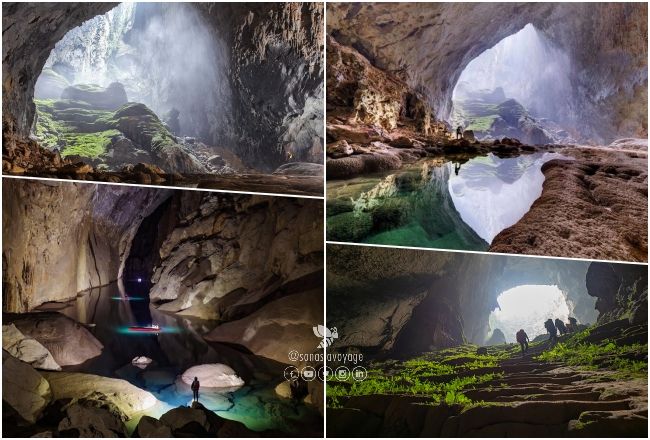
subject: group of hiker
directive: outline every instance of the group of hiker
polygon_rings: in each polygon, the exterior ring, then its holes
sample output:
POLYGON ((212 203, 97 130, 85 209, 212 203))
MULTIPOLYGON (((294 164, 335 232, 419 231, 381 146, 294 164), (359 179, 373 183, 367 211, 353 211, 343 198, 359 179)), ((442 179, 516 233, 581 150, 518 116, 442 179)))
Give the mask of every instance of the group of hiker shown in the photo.
MULTIPOLYGON (((559 332, 559 336, 569 333, 576 332, 578 329, 578 323, 575 317, 568 317, 569 322, 567 324, 558 318, 554 320, 550 317, 544 324, 544 325, 549 335, 549 339, 553 344, 557 342, 559 332)), ((520 329, 516 334, 516 341, 521 345, 522 355, 528 351, 528 345, 530 341, 529 337, 523 329, 520 329)))

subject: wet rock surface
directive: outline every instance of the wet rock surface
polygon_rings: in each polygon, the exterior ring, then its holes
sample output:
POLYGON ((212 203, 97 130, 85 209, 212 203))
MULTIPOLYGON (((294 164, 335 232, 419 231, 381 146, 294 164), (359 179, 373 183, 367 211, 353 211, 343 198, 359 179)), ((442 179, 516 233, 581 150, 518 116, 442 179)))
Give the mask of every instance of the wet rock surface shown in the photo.
POLYGON ((10 324, 2 326, 3 349, 16 358, 31 365, 32 367, 47 370, 60 370, 61 368, 54 359, 48 349, 35 339, 31 337, 26 336, 16 328, 15 324, 10 324))
POLYGON ((564 149, 563 153, 576 159, 571 161, 552 160, 541 167, 545 177, 542 193, 519 222, 498 234, 491 244, 490 251, 541 255, 564 256, 599 259, 647 262, 647 164, 647 151, 585 147, 564 149))
POLYGON ((115 281, 121 274, 121 266, 128 253, 132 239, 141 221, 171 194, 166 191, 132 187, 128 188, 105 185, 82 185, 70 183, 7 179, 3 185, 3 257, 7 267, 3 270, 4 298, 3 310, 11 312, 26 312, 45 302, 72 299, 78 292, 115 281), (87 209, 94 198, 93 209, 87 209), (50 282, 55 274, 57 283, 50 282))
POLYGON ((3 319, 10 322, 24 334, 34 339, 49 351, 55 362, 61 366, 78 365, 101 354, 103 346, 87 329, 68 317, 56 312, 44 312, 18 315, 5 314, 3 319))
POLYGON ((5 403, 9 405, 25 421, 32 423, 39 419, 46 407, 52 399, 52 392, 48 381, 31 366, 15 358, 3 350, 3 365, 2 369, 3 379, 3 408, 5 403))

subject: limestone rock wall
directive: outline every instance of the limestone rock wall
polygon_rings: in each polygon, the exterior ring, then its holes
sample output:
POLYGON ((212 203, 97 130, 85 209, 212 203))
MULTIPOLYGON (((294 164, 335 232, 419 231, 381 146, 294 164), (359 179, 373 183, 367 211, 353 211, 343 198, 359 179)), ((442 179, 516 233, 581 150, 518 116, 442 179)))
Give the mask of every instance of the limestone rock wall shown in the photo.
POLYGON ((74 298, 78 292, 109 283, 117 279, 134 234, 143 218, 169 195, 168 190, 154 190, 144 188, 58 182, 6 179, 3 183, 3 312, 27 312, 47 301, 58 301, 74 298))
POLYGON ((579 131, 588 140, 608 143, 620 137, 647 137, 647 5, 639 3, 600 3, 596 4, 526 3, 493 4, 487 3, 446 3, 424 4, 420 3, 380 4, 328 3, 327 32, 340 43, 354 48, 367 57, 374 66, 397 75, 414 89, 423 92, 438 118, 445 119, 450 115, 452 91, 464 67, 482 52, 531 23, 569 56, 572 66, 570 77, 574 91, 573 106, 564 110, 565 115, 574 119, 579 131))
POLYGON ((629 319, 632 324, 638 324, 647 323, 648 311, 648 277, 647 266, 598 262, 593 262, 589 266, 586 276, 586 286, 589 295, 597 298, 596 307, 599 313, 598 322, 603 323, 620 319, 629 319))
POLYGON ((541 260, 507 256, 446 253, 397 249, 329 245, 328 249, 327 270, 328 294, 328 325, 337 327, 339 338, 334 345, 335 350, 354 347, 372 355, 392 354, 405 355, 426 351, 434 347, 446 347, 468 342, 483 344, 489 334, 488 320, 490 312, 496 308, 498 294, 515 286, 530 284, 557 285, 564 293, 570 307, 580 322, 595 323, 596 317, 593 300, 586 294, 585 279, 588 263, 579 261, 541 260))
POLYGON ((150 297, 153 302, 169 301, 160 306, 161 310, 224 320, 233 320, 249 314, 276 296, 299 292, 322 284, 323 247, 322 242, 322 204, 317 201, 277 197, 249 196, 228 194, 180 192, 178 223, 162 243, 159 252, 160 262, 153 272, 150 297))
MULTIPOLYGON (((215 144, 230 146, 249 165, 271 172, 283 163, 297 161, 322 162, 322 129, 324 12, 322 3, 300 3, 192 3, 218 38, 229 50, 229 87, 232 91, 232 127, 212 127, 207 131, 213 135, 215 144)), ((3 135, 5 142, 28 135, 34 119, 35 109, 32 101, 35 83, 54 45, 71 29, 96 15, 102 14, 116 5, 111 3, 75 4, 42 4, 8 3, 3 9, 3 135)), ((208 119, 207 123, 224 125, 224 118, 208 119)), ((13 152, 12 146, 6 146, 6 151, 13 152)))

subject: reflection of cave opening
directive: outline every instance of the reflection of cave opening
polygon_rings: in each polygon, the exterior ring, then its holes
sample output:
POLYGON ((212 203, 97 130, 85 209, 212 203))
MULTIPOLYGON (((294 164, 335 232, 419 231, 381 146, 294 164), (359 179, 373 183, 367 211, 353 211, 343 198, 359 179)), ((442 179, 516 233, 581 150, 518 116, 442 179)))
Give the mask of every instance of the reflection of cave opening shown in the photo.
POLYGON ((36 83, 34 95, 37 113, 33 131, 43 147, 60 150, 64 157, 75 155, 110 164, 116 162, 153 162, 144 154, 150 147, 141 145, 137 137, 126 135, 128 142, 118 143, 120 132, 125 133, 120 124, 113 123, 116 111, 127 103, 144 103, 188 152, 201 158, 202 148, 197 151, 196 140, 205 143, 208 150, 213 146, 228 146, 226 119, 230 113, 231 95, 227 72, 228 56, 225 46, 193 6, 180 3, 122 3, 105 14, 97 16, 70 30, 51 52, 36 83))
POLYGON ((571 67, 568 55, 558 48, 532 25, 528 24, 518 32, 505 38, 493 47, 485 51, 467 65, 459 77, 452 95, 453 107, 451 121, 454 127, 458 126, 472 130, 478 138, 514 137, 531 144, 542 144, 567 141, 574 136, 571 105, 573 93, 569 77, 571 67))
POLYGON ((153 324, 149 304, 149 292, 154 267, 160 263, 160 257, 159 250, 166 233, 173 219, 172 212, 169 208, 172 202, 171 198, 164 202, 142 221, 133 239, 129 253, 124 265, 123 278, 125 293, 129 298, 144 299, 144 301, 129 301, 130 306, 138 325, 147 326, 153 324))
POLYGON ((531 339, 535 337, 547 333, 543 323, 549 318, 554 320, 558 318, 564 322, 568 320, 571 311, 563 293, 556 285, 521 285, 502 292, 497 298, 498 308, 492 311, 489 318, 490 328, 502 330, 507 342, 515 342, 515 334, 520 329, 524 329, 531 339))

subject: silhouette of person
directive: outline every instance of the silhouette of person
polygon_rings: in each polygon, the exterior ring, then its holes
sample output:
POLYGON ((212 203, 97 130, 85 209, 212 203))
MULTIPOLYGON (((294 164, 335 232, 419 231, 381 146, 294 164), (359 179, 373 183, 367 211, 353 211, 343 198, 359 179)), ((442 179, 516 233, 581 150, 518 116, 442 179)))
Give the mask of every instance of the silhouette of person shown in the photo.
POLYGON ((555 321, 555 325, 560 335, 561 336, 567 333, 568 333, 568 331, 563 321, 558 318, 556 318, 555 321))
POLYGON ((459 163, 455 163, 454 165, 454 169, 455 175, 458 175, 461 167, 461 164, 459 163))
POLYGON ((544 324, 545 327, 549 334, 549 340, 553 343, 557 341, 557 329, 552 319, 550 317, 544 324))
POLYGON ((578 326, 577 319, 573 317, 569 317, 568 320, 569 320, 568 331, 572 332, 576 332, 578 330, 578 326))
POLYGON ((461 139, 462 137, 462 127, 460 126, 458 126, 456 130, 456 139, 461 139))
POLYGON ((521 345, 522 355, 523 356, 525 352, 527 352, 528 348, 529 338, 525 331, 521 328, 516 334, 516 338, 517 342, 521 345))
POLYGON ((197 377, 195 377, 191 385, 191 388, 193 392, 193 401, 194 401, 198 402, 199 398, 199 394, 200 382, 199 382, 197 377))

